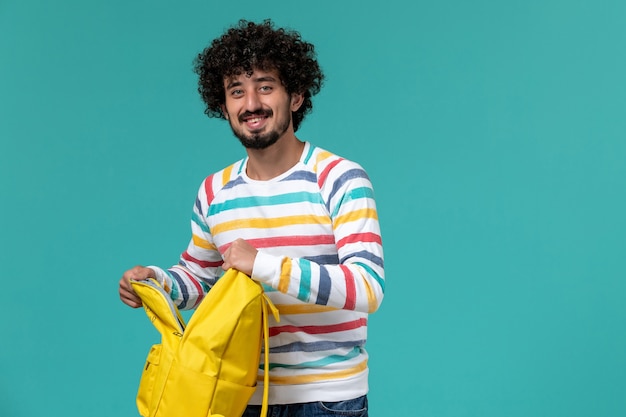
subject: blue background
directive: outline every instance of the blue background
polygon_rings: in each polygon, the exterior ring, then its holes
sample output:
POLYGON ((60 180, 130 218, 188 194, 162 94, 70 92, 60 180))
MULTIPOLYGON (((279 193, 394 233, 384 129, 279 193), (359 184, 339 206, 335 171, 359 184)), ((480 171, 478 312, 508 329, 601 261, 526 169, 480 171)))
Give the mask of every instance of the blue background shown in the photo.
POLYGON ((371 416, 521 416, 626 416, 626 252, 626 54, 626 4, 622 1, 399 1, 235 2, 140 0, 82 1, 0 0, 0 250, 2 292, 0 332, 0 415, 8 417, 63 416, 134 416, 136 386, 148 347, 159 338, 142 311, 123 306, 116 291, 121 273, 136 264, 172 265, 188 242, 190 212, 200 180, 243 156, 244 152, 223 121, 205 118, 191 67, 194 56, 238 18, 257 20, 270 17, 279 25, 297 29, 315 45, 328 81, 297 136, 363 164, 375 185, 386 256, 387 294, 382 307, 370 320, 371 416))

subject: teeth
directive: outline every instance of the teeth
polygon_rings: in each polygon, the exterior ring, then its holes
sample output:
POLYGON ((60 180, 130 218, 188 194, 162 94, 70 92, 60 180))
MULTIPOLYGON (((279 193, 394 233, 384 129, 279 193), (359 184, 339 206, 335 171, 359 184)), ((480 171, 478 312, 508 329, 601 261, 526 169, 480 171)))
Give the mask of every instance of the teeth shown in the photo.
POLYGON ((250 123, 255 123, 259 122, 264 118, 258 117, 254 118, 253 118, 246 120, 250 123))

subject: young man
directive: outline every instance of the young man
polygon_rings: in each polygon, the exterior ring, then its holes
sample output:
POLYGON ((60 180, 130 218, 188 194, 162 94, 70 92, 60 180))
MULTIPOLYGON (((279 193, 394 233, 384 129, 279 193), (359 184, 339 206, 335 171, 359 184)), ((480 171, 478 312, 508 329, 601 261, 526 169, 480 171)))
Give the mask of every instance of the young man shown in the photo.
MULTIPOLYGON (((261 283, 281 314, 281 322, 270 321, 270 367, 269 416, 331 416, 336 415, 367 416, 368 371, 365 344, 367 337, 367 316, 379 308, 384 292, 383 250, 372 186, 365 171, 359 165, 298 139, 295 134, 306 113, 312 109, 311 97, 320 91, 323 78, 312 44, 302 41, 298 33, 274 28, 270 20, 259 24, 242 21, 217 39, 196 58, 195 69, 200 78, 199 90, 205 103, 207 116, 224 118, 246 149, 247 157, 206 178, 200 186, 192 215, 192 237, 178 264, 166 270, 153 266, 137 266, 125 272, 119 285, 120 299, 131 307, 141 307, 141 301, 131 289, 129 279, 155 278, 164 286, 180 309, 194 309, 226 269, 235 268, 261 283)), ((260 374, 259 387, 244 415, 259 416, 263 388, 260 374)))

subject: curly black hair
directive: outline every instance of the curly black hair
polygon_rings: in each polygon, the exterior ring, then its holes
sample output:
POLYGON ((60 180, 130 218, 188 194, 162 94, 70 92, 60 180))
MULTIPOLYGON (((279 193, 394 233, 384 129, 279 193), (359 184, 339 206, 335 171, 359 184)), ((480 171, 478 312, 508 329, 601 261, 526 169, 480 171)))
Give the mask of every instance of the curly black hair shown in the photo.
POLYGON ((268 19, 259 24, 243 20, 229 29, 220 37, 214 40, 194 61, 194 72, 199 75, 198 91, 206 105, 205 113, 210 117, 225 118, 221 107, 225 102, 224 78, 245 73, 250 74, 256 69, 264 71, 277 70, 281 81, 288 93, 303 93, 304 101, 300 108, 292 114, 294 131, 296 131, 306 114, 310 113, 313 106, 311 98, 320 91, 324 77, 315 55, 314 45, 302 40, 300 33, 282 28, 275 29, 272 21, 268 19))

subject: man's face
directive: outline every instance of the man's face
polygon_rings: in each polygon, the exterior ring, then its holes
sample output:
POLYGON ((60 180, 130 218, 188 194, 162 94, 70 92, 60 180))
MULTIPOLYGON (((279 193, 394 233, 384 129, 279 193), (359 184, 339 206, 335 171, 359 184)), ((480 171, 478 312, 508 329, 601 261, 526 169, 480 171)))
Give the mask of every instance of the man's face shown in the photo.
POLYGON ((292 111, 296 111, 301 103, 300 95, 289 95, 282 84, 276 71, 267 71, 255 70, 250 74, 243 73, 237 76, 225 78, 224 83, 226 97, 223 109, 224 114, 229 123, 234 134, 247 149, 264 149, 275 143, 287 132, 293 133, 292 118, 292 111))

